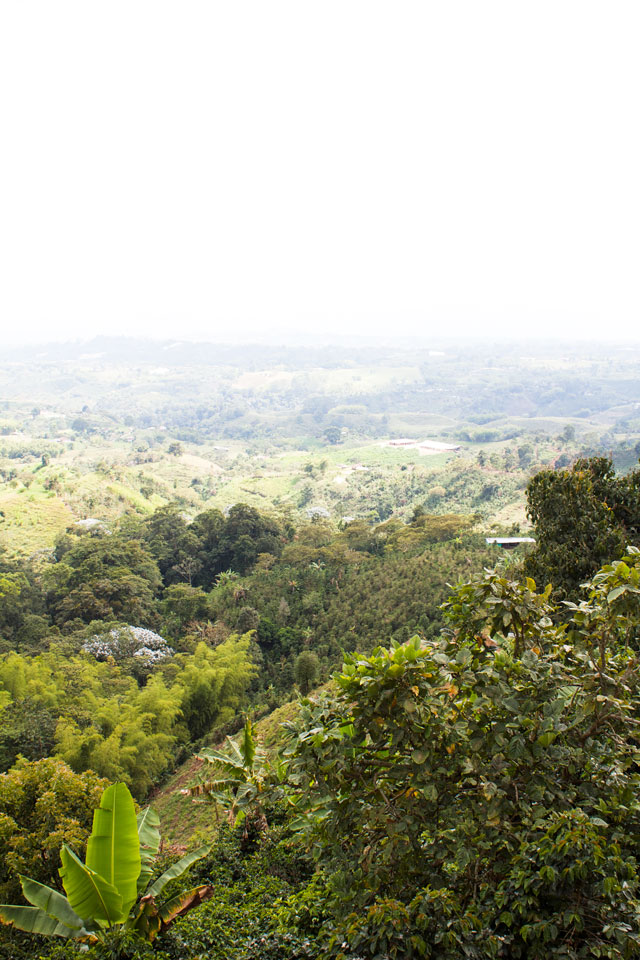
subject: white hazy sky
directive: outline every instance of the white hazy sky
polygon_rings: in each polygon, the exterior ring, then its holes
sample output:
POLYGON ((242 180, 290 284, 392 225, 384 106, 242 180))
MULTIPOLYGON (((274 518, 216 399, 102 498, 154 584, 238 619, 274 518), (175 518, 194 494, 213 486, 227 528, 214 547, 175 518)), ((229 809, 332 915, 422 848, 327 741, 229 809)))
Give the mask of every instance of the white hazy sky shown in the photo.
POLYGON ((0 5, 0 312, 4 343, 91 336, 97 333, 220 338, 307 330, 370 334, 531 333, 640 339, 640 58, 638 54, 640 7, 637 0, 463 1, 249 0, 108 0, 4 0, 0 5))

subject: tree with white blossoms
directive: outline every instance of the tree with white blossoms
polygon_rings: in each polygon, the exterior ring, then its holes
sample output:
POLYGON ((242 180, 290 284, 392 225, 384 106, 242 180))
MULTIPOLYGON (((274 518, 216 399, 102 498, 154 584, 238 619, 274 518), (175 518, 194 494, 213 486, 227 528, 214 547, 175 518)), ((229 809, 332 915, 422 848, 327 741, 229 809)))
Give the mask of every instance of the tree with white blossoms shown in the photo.
POLYGON ((149 629, 127 625, 114 627, 104 634, 95 635, 85 642, 82 647, 83 651, 91 654, 99 661, 104 661, 111 658, 116 661, 131 657, 135 657, 150 666, 155 665, 173 656, 175 651, 171 648, 163 637, 149 629))

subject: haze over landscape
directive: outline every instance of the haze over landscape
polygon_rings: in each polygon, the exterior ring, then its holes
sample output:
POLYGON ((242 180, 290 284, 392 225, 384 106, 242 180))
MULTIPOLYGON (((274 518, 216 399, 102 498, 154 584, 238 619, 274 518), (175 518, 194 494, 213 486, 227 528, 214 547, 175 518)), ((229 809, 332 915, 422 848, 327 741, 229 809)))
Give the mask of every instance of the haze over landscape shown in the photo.
POLYGON ((0 5, 0 866, 0 960, 512 960, 640 960, 640 181, 638 3, 327 0, 323 3, 114 0, 7 1, 0 5))
POLYGON ((356 2, 242 4, 115 2, 104 8, 80 2, 5 4, 0 12, 0 118, 3 130, 0 304, 4 343, 42 342, 104 334, 233 340, 321 331, 325 334, 465 335, 637 339, 640 196, 636 117, 640 70, 636 52, 639 12, 635 3, 541 2, 533 8, 506 2, 444 4, 356 2))

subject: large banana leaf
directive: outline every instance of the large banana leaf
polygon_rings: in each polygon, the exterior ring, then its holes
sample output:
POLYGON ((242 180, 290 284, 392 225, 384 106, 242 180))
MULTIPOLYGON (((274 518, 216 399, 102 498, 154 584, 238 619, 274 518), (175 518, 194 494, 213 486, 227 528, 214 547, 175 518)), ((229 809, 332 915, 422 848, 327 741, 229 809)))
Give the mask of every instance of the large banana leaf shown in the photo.
POLYGON ((158 829, 160 820, 155 810, 150 806, 139 812, 137 819, 141 864, 141 869, 137 884, 137 890, 140 894, 147 886, 151 880, 153 873, 153 863, 160 845, 160 834, 158 829))
POLYGON ((244 763, 244 765, 251 768, 253 765, 256 754, 256 742, 253 734, 253 730, 251 721, 248 717, 244 726, 241 744, 241 752, 244 763))
POLYGON ((56 890, 24 876, 19 876, 25 898, 34 906, 39 908, 51 917, 73 930, 80 931, 84 926, 82 918, 73 910, 67 898, 56 890))
POLYGON ((110 926, 115 923, 124 922, 129 911, 124 912, 122 898, 115 887, 94 871, 85 866, 65 844, 61 851, 62 866, 59 871, 68 900, 73 910, 87 922, 110 926))
POLYGON ((161 875, 146 892, 145 896, 150 897, 155 897, 161 892, 169 881, 178 877, 195 862, 205 856, 210 850, 210 846, 203 846, 186 855, 161 875))
POLYGON ((245 771, 245 767, 241 753, 234 741, 229 740, 229 748, 232 754, 226 754, 220 751, 210 748, 204 748, 196 755, 198 759, 202 759, 219 766, 229 773, 245 771))
POLYGON ((108 787, 103 793, 99 808, 95 810, 92 832, 87 845, 86 866, 114 888, 122 899, 122 912, 126 918, 137 896, 137 882, 141 869, 140 845, 137 820, 132 796, 124 783, 117 783, 108 787))
POLYGON ((35 906, 0 905, 0 922, 10 924, 23 931, 50 936, 55 935, 67 938, 74 937, 87 936, 87 931, 74 929, 63 924, 40 908, 35 906))
POLYGON ((161 906, 158 911, 163 931, 176 918, 184 915, 192 909, 211 898, 214 892, 214 888, 210 884, 205 884, 180 894, 161 906))
POLYGON ((160 819, 156 811, 150 805, 139 812, 137 816, 137 826, 140 845, 145 847, 155 856, 158 851, 161 839, 159 829, 160 819))

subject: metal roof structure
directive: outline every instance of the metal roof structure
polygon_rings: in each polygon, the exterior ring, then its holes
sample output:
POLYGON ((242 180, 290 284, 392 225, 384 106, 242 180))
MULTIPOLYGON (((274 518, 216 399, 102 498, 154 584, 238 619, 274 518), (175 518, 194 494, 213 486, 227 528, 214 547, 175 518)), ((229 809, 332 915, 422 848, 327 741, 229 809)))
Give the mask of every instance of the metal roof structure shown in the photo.
POLYGON ((496 544, 505 549, 512 549, 521 544, 526 543, 536 543, 535 539, 528 537, 487 537, 485 540, 487 544, 496 544))

